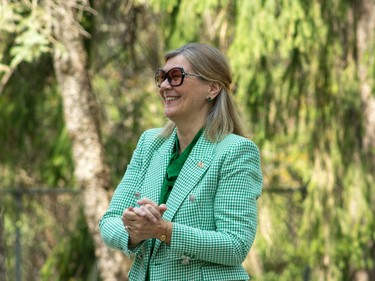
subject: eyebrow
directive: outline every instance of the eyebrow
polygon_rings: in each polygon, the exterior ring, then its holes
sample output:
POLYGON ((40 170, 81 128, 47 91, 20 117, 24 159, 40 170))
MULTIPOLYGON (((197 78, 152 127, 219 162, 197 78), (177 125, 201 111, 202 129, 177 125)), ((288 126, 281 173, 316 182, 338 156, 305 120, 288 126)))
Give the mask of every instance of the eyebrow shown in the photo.
POLYGON ((167 72, 172 69, 174 68, 178 68, 183 70, 184 72, 188 72, 184 67, 180 66, 174 66, 170 68, 166 71, 166 70, 163 69, 165 68, 160 68, 164 71, 167 72))

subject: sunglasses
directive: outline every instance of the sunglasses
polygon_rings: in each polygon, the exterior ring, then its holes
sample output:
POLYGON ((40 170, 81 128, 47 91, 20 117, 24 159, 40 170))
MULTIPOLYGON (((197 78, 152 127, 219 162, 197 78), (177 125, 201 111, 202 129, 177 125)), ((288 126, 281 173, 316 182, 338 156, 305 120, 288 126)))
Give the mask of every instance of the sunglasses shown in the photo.
POLYGON ((158 68, 155 72, 155 81, 156 85, 160 88, 162 83, 167 79, 168 83, 173 87, 177 87, 183 84, 184 78, 187 76, 191 76, 202 77, 202 76, 198 74, 190 73, 185 72, 183 68, 179 67, 175 67, 168 70, 170 71, 165 72, 162 68, 158 68))

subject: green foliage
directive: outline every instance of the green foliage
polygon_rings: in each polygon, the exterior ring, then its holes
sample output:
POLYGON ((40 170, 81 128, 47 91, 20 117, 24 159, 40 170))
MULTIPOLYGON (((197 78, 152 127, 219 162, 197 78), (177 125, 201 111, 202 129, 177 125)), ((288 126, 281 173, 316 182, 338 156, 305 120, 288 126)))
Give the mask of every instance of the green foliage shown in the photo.
POLYGON ((79 212, 73 232, 68 236, 62 238, 50 253, 47 260, 41 270, 41 276, 40 280, 44 280, 48 281, 52 279, 58 281, 81 281, 88 280, 87 278, 94 269, 95 271, 95 256, 93 243, 90 235, 82 212, 79 212))
POLYGON ((134 149, 140 135, 146 128, 155 127, 161 127, 165 122, 162 111, 162 104, 152 77, 154 68, 161 66, 158 49, 159 44, 154 34, 159 28, 149 22, 149 15, 145 15, 143 8, 135 4, 133 9, 125 9, 123 2, 106 2, 96 8, 102 10, 102 18, 97 19, 98 25, 109 25, 118 32, 106 32, 97 27, 93 37, 96 41, 92 45, 96 53, 91 59, 90 65, 93 69, 92 86, 101 107, 101 116, 103 135, 103 142, 106 153, 106 159, 111 168, 112 186, 115 188, 122 177, 127 163, 129 162, 134 149), (135 32, 133 25, 140 29, 135 32), (130 28, 123 30, 123 25, 130 28))
MULTIPOLYGON (((73 167, 70 142, 64 127, 61 98, 57 91, 56 86, 47 82, 54 81, 51 70, 53 66, 49 57, 45 56, 33 64, 21 64, 10 80, 4 92, 0 97, 0 125, 2 129, 0 133, 1 150, 0 157, 5 174, 19 169, 24 170, 28 175, 33 174, 33 183, 37 185, 40 181, 49 186, 72 186, 72 171, 73 167)), ((21 174, 14 176, 12 181, 2 186, 7 187, 30 184, 21 174)))
POLYGON ((259 227, 258 235, 254 246, 257 249, 263 249, 260 253, 260 260, 263 261, 263 268, 264 274, 260 276, 253 275, 254 280, 300 280, 304 273, 309 270, 308 265, 308 253, 301 248, 298 230, 301 224, 302 207, 300 203, 304 196, 303 189, 300 192, 286 193, 282 196, 274 193, 265 193, 259 200, 259 219, 261 223, 259 227))
POLYGON ((233 26, 227 24, 233 17, 232 13, 235 2, 226 0, 219 1, 215 0, 202 1, 198 0, 182 1, 163 1, 151 0, 151 5, 161 18, 160 23, 163 27, 160 31, 167 50, 176 48, 188 42, 192 42, 199 41, 205 43, 210 43, 216 45, 222 45, 227 48, 226 36, 232 31, 233 26), (194 11, 188 13, 185 11, 194 11))
POLYGON ((46 28, 46 20, 41 10, 37 8, 33 9, 28 5, 24 3, 14 3, 10 2, 2 5, 4 17, 1 17, 0 22, 0 32, 17 34, 14 41, 13 46, 10 51, 12 58, 9 65, 11 68, 15 68, 20 62, 31 62, 37 59, 42 55, 51 51, 49 36, 49 32, 46 28))
POLYGON ((43 53, 47 53, 50 49, 48 40, 41 34, 34 22, 29 21, 25 21, 27 27, 25 29, 15 40, 16 45, 12 48, 11 53, 13 57, 10 65, 13 67, 17 65, 21 62, 31 62, 36 59, 40 57, 43 53))
MULTIPOLYGON (((50 253, 55 251, 55 247, 61 242, 73 243, 80 243, 79 250, 85 247, 86 251, 79 252, 80 257, 86 261, 92 254, 92 244, 91 239, 87 236, 86 223, 82 221, 79 204, 71 204, 71 202, 79 202, 79 197, 73 194, 59 195, 53 193, 42 195, 35 192, 29 189, 30 193, 22 194, 15 192, 1 195, 0 200, 1 205, 4 206, 5 214, 6 261, 7 267, 7 275, 10 281, 16 279, 12 278, 15 272, 16 261, 19 263, 23 279, 30 280, 40 280, 40 269, 48 261, 50 253), (15 247, 17 242, 19 243, 18 251, 20 260, 16 260, 17 248, 15 247), (85 237, 85 241, 76 240, 82 235, 85 237), (75 238, 69 238, 72 233, 75 238)), ((77 257, 68 257, 72 260, 77 257)), ((83 269, 79 262, 77 264, 83 269)), ((93 263, 89 261, 88 265, 93 263)))
POLYGON ((237 5, 238 11, 237 27, 235 36, 229 52, 238 87, 238 98, 245 103, 251 122, 256 126, 255 131, 265 132, 264 137, 269 138, 286 131, 298 129, 300 125, 300 119, 304 117, 301 113, 308 114, 303 107, 311 90, 310 86, 312 65, 314 61, 313 55, 319 36, 324 36, 325 32, 324 28, 315 27, 321 25, 321 20, 314 18, 314 14, 317 14, 315 4, 310 11, 313 15, 304 15, 303 4, 298 1, 283 1, 279 3, 275 1, 245 1, 237 5), (288 107, 288 111, 283 110, 288 107))
MULTIPOLYGON (((368 172, 359 165, 361 157, 361 149, 362 113, 358 93, 359 87, 353 55, 346 50, 351 48, 350 44, 344 50, 341 34, 332 27, 337 26, 345 30, 345 25, 342 20, 345 16, 345 6, 336 10, 337 14, 329 13, 325 19, 325 13, 332 10, 314 5, 311 10, 304 10, 295 0, 289 9, 281 9, 280 14, 271 9, 267 14, 274 14, 276 21, 272 24, 278 27, 277 32, 286 40, 271 44, 279 37, 274 34, 268 38, 261 27, 248 23, 254 29, 248 38, 242 34, 232 46, 236 50, 236 45, 251 40, 264 43, 258 44, 266 48, 248 48, 250 60, 239 59, 237 67, 242 69, 241 73, 248 69, 248 77, 239 77, 239 84, 243 80, 240 94, 252 111, 249 111, 252 122, 267 132, 265 138, 273 140, 274 144, 278 144, 278 134, 290 135, 289 140, 294 141, 293 135, 310 135, 305 141, 306 149, 299 152, 308 154, 309 163, 306 168, 313 171, 309 183, 309 195, 305 201, 304 223, 299 231, 301 241, 307 241, 301 244, 303 249, 309 249, 307 263, 314 268, 313 280, 322 274, 326 280, 341 280, 352 273, 353 267, 362 268, 364 266, 354 262, 353 258, 361 256, 362 262, 368 259, 367 255, 371 255, 369 248, 363 256, 356 254, 364 251, 363 245, 356 243, 359 233, 353 235, 342 231, 342 227, 349 229, 353 223, 366 227, 371 221, 361 222, 353 221, 354 211, 362 218, 372 214, 371 209, 361 210, 355 197, 348 198, 348 202, 343 202, 342 196, 353 195, 351 188, 364 191, 373 184, 373 179, 357 181, 368 178, 368 172), (288 26, 292 26, 293 36, 288 36, 288 29, 283 27, 283 12, 295 15, 286 17, 291 21, 288 26), (305 122, 298 126, 291 125, 301 121, 301 117, 305 117, 305 122), (345 61, 345 68, 336 67, 345 61), (350 171, 359 174, 354 178, 350 171), (345 183, 349 179, 357 182, 345 183), (354 200, 355 206, 350 207, 354 200), (253 72, 254 64, 257 68, 253 72)), ((374 240, 368 235, 364 240, 368 242, 374 240)), ((250 15, 249 19, 256 21, 260 19, 250 15)), ((361 202, 366 206, 372 206, 367 202, 361 202)), ((256 15, 261 15, 262 11, 257 11, 256 15)), ((264 5, 261 9, 273 6, 264 5)))

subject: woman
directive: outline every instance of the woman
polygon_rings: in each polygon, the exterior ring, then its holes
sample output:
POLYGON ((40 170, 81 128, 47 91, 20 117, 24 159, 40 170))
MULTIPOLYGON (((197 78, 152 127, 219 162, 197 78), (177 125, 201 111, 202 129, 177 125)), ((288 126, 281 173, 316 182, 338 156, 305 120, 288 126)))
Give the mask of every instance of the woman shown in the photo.
POLYGON ((109 207, 99 223, 102 238, 108 246, 116 248, 135 258, 129 274, 129 281, 152 280, 160 281, 193 280, 249 280, 248 276, 242 265, 254 240, 257 223, 257 199, 260 195, 262 187, 262 177, 259 152, 255 144, 245 137, 230 92, 232 78, 227 60, 219 50, 208 45, 194 43, 186 45, 166 54, 164 67, 156 70, 155 78, 165 109, 165 114, 169 121, 165 128, 148 130, 142 135, 124 176, 114 194, 109 207))

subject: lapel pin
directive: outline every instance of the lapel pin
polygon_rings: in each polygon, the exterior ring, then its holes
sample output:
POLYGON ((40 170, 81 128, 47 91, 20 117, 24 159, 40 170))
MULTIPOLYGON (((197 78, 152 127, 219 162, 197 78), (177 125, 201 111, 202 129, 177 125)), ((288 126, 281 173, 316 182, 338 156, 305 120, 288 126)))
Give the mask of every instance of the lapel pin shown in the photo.
POLYGON ((203 168, 204 168, 204 163, 200 161, 199 161, 197 165, 198 167, 203 168))
POLYGON ((134 196, 138 199, 139 199, 141 195, 139 191, 136 191, 134 194, 134 196))

